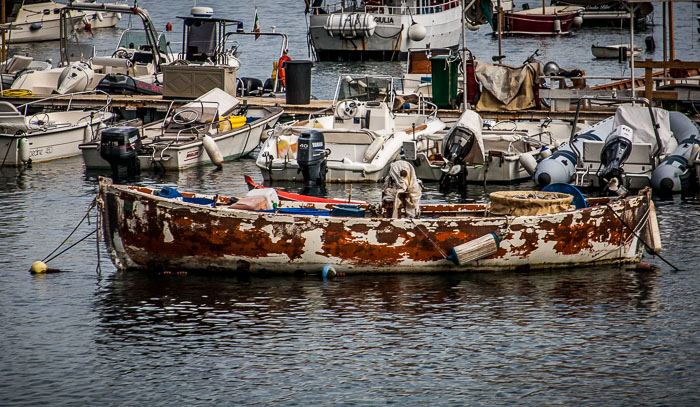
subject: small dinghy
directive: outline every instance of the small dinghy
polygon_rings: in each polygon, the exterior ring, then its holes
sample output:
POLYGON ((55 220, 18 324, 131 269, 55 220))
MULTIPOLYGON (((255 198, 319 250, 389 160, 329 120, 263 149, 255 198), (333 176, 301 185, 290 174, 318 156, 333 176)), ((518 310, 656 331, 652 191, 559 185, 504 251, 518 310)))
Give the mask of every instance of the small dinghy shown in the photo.
POLYGON ((591 46, 591 51, 594 57, 600 59, 619 59, 624 60, 628 59, 632 56, 636 56, 642 52, 642 47, 635 47, 633 52, 631 52, 629 44, 601 45, 595 44, 591 46), (622 51, 626 53, 622 59, 622 51))

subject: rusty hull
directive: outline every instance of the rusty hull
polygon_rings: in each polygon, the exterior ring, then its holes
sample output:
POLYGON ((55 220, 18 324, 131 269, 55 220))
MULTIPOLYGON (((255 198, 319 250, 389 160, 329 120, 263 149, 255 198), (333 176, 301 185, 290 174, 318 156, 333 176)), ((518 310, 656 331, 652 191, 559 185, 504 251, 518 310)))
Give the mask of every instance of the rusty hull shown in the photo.
MULTIPOLYGON (((423 219, 358 218, 279 214, 230 209, 226 206, 214 208, 154 196, 148 188, 111 185, 111 180, 101 177, 98 203, 101 213, 105 240, 112 259, 118 269, 259 271, 279 272, 318 271, 328 263, 343 272, 404 272, 522 270, 610 263, 637 262, 641 260, 643 244, 636 236, 643 236, 649 221, 650 193, 579 210, 536 216, 483 216, 484 207, 477 205, 436 205, 423 207, 423 219), (489 233, 495 233, 503 238, 498 251, 489 257, 459 266, 443 258, 436 245, 444 251, 489 233), (443 210, 453 211, 449 216, 437 216, 443 210)), ((288 205, 311 205, 302 203, 284 203, 288 205)))

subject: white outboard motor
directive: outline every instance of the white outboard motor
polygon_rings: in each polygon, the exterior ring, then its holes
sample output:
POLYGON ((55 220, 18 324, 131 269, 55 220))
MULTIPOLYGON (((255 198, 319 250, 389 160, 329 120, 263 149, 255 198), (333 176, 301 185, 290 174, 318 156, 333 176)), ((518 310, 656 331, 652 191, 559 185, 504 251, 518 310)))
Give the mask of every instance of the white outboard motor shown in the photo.
POLYGON ((693 170, 694 162, 693 158, 697 156, 700 149, 700 130, 696 124, 681 112, 670 111, 670 123, 671 129, 679 144, 676 148, 653 172, 651 180, 652 188, 662 194, 670 194, 679 192, 688 187, 696 172, 693 170))
POLYGON ((88 63, 82 62, 74 62, 63 69, 58 80, 56 92, 60 94, 65 94, 84 91, 88 90, 94 77, 94 71, 88 63))
POLYGON ((536 169, 534 176, 534 180, 536 185, 541 188, 553 183, 570 183, 574 176, 576 167, 579 157, 577 152, 582 151, 584 140, 601 141, 601 139, 593 129, 589 131, 576 135, 573 140, 573 146, 568 142, 563 142, 555 153, 538 163, 536 169))
POLYGON ((619 195, 627 192, 623 189, 625 178, 623 166, 624 162, 629 158, 632 147, 632 138, 633 132, 631 128, 624 125, 620 125, 607 137, 601 153, 600 163, 605 168, 598 174, 599 180, 599 184, 602 188, 602 192, 612 192, 619 195))
POLYGON ((324 134, 317 130, 304 130, 298 138, 297 162, 299 166, 299 170, 302 174, 306 185, 324 185, 327 169, 326 160, 329 154, 325 147, 324 134))

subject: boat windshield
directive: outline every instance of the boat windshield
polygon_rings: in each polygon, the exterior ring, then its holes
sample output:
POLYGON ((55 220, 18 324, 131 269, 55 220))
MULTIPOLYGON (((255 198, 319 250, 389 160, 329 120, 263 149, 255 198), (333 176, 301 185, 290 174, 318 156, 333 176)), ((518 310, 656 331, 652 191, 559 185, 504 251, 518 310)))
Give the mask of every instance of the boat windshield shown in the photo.
MULTIPOLYGON (((117 48, 123 48, 137 50, 148 50, 149 44, 146 35, 145 30, 137 29, 128 29, 122 33, 120 40, 118 44, 117 48)), ((160 33, 158 39, 158 48, 162 53, 167 53, 167 39, 164 33, 160 33)))
POLYGON ((337 84, 335 102, 347 99, 351 99, 359 101, 379 101, 390 102, 393 91, 393 78, 388 76, 366 76, 348 75, 346 76, 341 76, 337 84))

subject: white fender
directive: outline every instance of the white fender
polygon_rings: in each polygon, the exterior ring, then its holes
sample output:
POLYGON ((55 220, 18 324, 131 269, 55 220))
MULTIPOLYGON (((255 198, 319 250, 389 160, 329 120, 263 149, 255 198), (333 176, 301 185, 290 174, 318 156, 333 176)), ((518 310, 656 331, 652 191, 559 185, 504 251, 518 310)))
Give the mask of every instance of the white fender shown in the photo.
POLYGON ((103 13, 98 11, 95 15, 96 15, 96 16, 99 21, 103 21, 104 19, 103 13))
POLYGON ((216 143, 211 136, 205 135, 202 140, 202 143, 206 152, 207 152, 212 163, 219 167, 221 167, 223 163, 223 157, 216 143))
POLYGON ((24 163, 28 162, 30 158, 30 153, 29 142, 27 138, 23 137, 18 140, 17 145, 18 150, 19 154, 19 159, 24 163))
POLYGON ((526 171, 530 176, 533 176, 535 172, 537 164, 537 160, 535 158, 533 154, 537 152, 527 152, 520 155, 519 160, 520 164, 526 171))
POLYGON ((383 136, 379 136, 373 140, 373 142, 369 145, 364 153, 363 158, 364 162, 367 163, 371 162, 379 151, 384 143, 385 140, 383 136))

